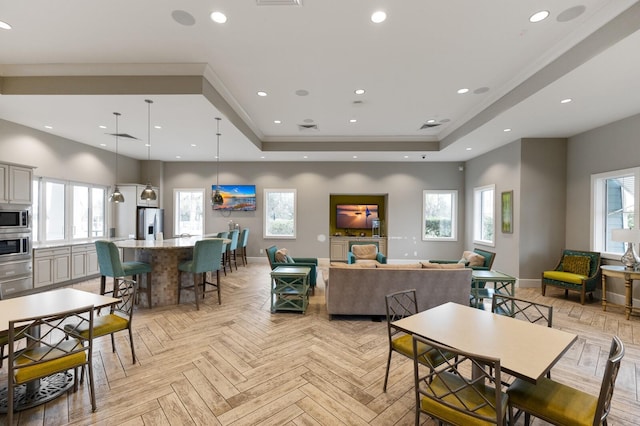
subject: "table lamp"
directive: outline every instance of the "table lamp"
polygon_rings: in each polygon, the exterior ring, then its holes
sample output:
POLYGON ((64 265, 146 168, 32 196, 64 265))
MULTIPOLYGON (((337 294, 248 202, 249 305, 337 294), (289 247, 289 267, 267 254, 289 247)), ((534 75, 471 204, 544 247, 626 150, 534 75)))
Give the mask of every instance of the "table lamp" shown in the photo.
POLYGON ((635 268, 635 267, 640 261, 634 250, 633 244, 640 241, 640 230, 636 229, 614 229, 612 232, 612 240, 615 241, 627 243, 627 249, 620 259, 622 264, 624 265, 626 269, 631 270, 635 268))

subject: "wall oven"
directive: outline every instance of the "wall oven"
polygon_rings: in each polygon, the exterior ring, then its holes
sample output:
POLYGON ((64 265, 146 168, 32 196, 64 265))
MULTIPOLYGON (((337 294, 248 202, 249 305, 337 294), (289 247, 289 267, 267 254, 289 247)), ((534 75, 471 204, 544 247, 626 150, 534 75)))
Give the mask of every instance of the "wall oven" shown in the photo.
POLYGON ((26 232, 30 231, 31 221, 30 213, 31 215, 30 208, 17 208, 11 205, 0 205, 0 232, 26 232))
POLYGON ((0 263, 7 261, 22 259, 31 257, 31 233, 0 233, 0 263))

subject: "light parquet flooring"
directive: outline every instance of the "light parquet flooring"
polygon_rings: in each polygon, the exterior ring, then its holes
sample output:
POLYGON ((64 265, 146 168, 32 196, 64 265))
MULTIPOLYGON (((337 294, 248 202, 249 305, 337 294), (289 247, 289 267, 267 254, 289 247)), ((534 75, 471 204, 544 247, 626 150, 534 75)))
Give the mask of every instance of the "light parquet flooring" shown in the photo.
MULTIPOLYGON (((109 337, 97 339, 93 353, 98 411, 91 413, 87 388, 83 384, 78 392, 64 395, 44 405, 17 413, 14 424, 25 425, 259 425, 410 425, 414 423, 413 371, 411 360, 394 355, 387 393, 382 392, 387 352, 386 324, 369 318, 339 318, 329 321, 324 302, 324 289, 321 279, 306 313, 270 313, 269 269, 266 263, 254 262, 222 277, 222 306, 214 295, 207 297, 198 312, 191 303, 149 310, 140 308, 134 314, 134 336, 139 363, 132 364, 127 333, 121 333, 116 339, 117 352, 113 354, 109 337)), ((549 291, 548 297, 541 297, 538 289, 518 289, 518 296, 554 305, 554 327, 577 333, 579 339, 552 370, 553 378, 594 394, 598 392, 604 363, 613 333, 619 335, 626 345, 626 353, 617 382, 609 424, 623 426, 640 424, 640 316, 625 321, 622 308, 613 307, 603 313, 597 301, 581 307, 576 297, 565 300, 560 292, 549 291)), ((98 279, 93 279, 73 286, 97 292, 98 279)), ((6 382, 6 366, 0 372, 0 380, 6 382)), ((423 414, 422 424, 436 424, 423 414)), ((6 416, 0 414, 0 423, 6 423, 6 416)), ((545 425, 536 419, 533 425, 545 425)))

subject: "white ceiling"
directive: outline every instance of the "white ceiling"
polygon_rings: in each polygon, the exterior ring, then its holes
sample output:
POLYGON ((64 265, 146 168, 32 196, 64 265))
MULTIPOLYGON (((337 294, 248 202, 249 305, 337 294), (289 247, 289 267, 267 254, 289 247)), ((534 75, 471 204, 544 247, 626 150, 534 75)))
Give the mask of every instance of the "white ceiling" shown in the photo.
POLYGON ((640 112, 640 69, 640 3, 630 0, 583 0, 579 2, 539 0, 447 1, 407 0, 302 0, 302 6, 261 6, 254 0, 228 0, 189 2, 174 0, 112 0, 105 2, 35 0, 25 1, 0 0, 0 20, 12 25, 12 30, 0 30, 0 118, 103 149, 114 150, 115 112, 120 112, 119 130, 140 140, 119 138, 119 153, 138 159, 147 159, 147 99, 152 99, 151 122, 163 127, 151 131, 151 159, 167 161, 215 160, 216 116, 221 117, 221 161, 464 161, 522 137, 567 137, 640 112), (551 17, 534 25, 528 21, 529 15, 546 8, 551 17), (381 25, 370 22, 371 12, 384 9, 389 17, 381 25), (214 23, 208 16, 218 9, 229 18, 225 24, 214 23), (316 124, 319 130, 299 130, 301 124, 316 124), (421 130, 427 120, 434 120, 439 126, 421 130), (364 95, 353 94, 358 87, 367 90, 364 95), (471 89, 468 94, 456 94, 459 88, 471 89), (563 98, 573 98, 572 103, 560 104, 563 98), (265 97, 256 96, 261 89, 269 94, 265 97))

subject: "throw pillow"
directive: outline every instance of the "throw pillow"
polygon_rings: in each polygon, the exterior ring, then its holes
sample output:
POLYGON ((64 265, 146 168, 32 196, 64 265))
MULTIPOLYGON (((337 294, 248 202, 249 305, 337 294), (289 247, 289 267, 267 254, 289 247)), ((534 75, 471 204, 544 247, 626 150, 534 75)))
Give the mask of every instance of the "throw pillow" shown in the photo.
POLYGON ((351 250, 354 255, 356 259, 364 259, 375 260, 377 253, 377 246, 373 244, 356 244, 351 247, 351 250))
POLYGON ((467 260, 468 262, 468 266, 483 266, 485 261, 484 256, 478 254, 472 251, 464 251, 463 254, 463 258, 467 260))
POLYGON ((590 268, 590 257, 586 256, 574 255, 564 255, 562 264, 564 272, 567 272, 585 276, 589 276, 590 268))
POLYGON ((282 249, 277 250, 274 257, 275 258, 275 262, 280 263, 286 263, 286 257, 288 252, 286 248, 282 248, 282 249))

